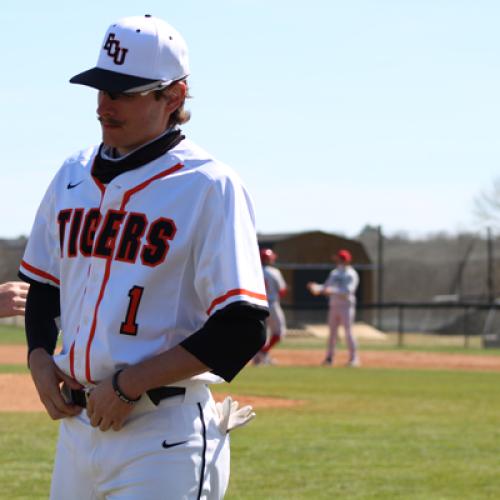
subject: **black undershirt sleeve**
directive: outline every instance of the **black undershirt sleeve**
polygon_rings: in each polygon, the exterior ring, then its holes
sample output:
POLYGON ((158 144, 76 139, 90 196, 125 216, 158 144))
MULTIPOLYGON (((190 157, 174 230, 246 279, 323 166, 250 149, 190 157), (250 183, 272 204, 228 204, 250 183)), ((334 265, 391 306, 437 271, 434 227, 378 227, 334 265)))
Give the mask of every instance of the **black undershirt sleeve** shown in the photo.
POLYGON ((58 329, 55 320, 60 314, 60 293, 58 288, 47 284, 43 284, 30 279, 20 274, 21 278, 30 283, 27 299, 25 315, 25 326, 28 349, 28 360, 30 352, 39 347, 44 349, 51 355, 54 353, 57 341, 58 333, 58 329))
MULTIPOLYGON (((209 367, 217 375, 230 382, 266 342, 266 331, 265 320, 268 315, 268 310, 245 302, 238 302, 230 305, 211 316, 200 330, 194 333, 180 344, 184 348, 209 367)), ((20 273, 20 278, 30 283, 26 306, 25 325, 28 348, 28 357, 32 350, 40 347, 44 349, 50 354, 54 353, 57 341, 58 331, 55 320, 60 314, 60 294, 58 288, 32 280, 20 273)))
POLYGON ((267 309, 261 308, 246 302, 236 302, 219 311, 210 317, 201 329, 194 333, 179 344, 209 367, 213 373, 220 376, 229 383, 237 374, 252 358, 266 342, 266 331, 265 320, 268 315, 267 309))

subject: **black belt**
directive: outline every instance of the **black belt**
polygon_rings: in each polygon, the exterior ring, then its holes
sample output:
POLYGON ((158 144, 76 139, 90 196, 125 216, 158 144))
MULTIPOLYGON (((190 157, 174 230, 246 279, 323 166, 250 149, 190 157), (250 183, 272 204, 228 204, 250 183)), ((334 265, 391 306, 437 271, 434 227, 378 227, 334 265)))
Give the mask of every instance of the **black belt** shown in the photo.
MULTIPOLYGON (((152 402, 157 406, 162 400, 176 396, 185 394, 186 389, 182 387, 177 387, 165 386, 163 387, 153 388, 153 389, 146 391, 146 393, 152 402)), ((72 403, 86 409, 87 403, 86 394, 84 390, 73 390, 73 388, 70 392, 71 396, 71 401, 72 403)))

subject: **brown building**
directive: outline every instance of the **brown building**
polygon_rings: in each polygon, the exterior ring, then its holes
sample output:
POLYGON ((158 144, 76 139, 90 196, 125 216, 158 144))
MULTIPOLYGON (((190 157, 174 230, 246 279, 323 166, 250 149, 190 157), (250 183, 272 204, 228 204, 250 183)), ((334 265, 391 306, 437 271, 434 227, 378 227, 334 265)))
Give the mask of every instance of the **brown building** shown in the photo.
POLYGON ((339 249, 348 249, 353 257, 353 267, 358 271, 360 278, 360 284, 357 291, 358 303, 366 303, 373 302, 373 292, 374 280, 373 275, 374 267, 363 245, 358 241, 319 231, 310 232, 279 234, 258 234, 258 240, 260 248, 271 248, 277 253, 278 257, 275 265, 280 269, 288 286, 288 293, 282 301, 282 305, 288 309, 311 309, 326 308, 327 304, 324 297, 314 297, 305 289, 308 281, 324 282, 334 265, 332 257, 339 249))

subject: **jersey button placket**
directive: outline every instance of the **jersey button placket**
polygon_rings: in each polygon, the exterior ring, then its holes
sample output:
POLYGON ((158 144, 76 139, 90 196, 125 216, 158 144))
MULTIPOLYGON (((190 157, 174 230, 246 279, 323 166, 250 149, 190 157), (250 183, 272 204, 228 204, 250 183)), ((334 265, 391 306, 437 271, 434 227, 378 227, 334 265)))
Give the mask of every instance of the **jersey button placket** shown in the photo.
POLYGON ((86 366, 87 348, 90 337, 91 329, 104 272, 104 263, 102 259, 97 259, 91 256, 91 263, 88 270, 88 274, 84 297, 81 310, 79 333, 76 345, 78 355, 75 358, 75 364, 76 372, 82 380, 86 380, 86 366))
MULTIPOLYGON (((113 180, 108 186, 104 194, 100 209, 101 213, 101 222, 100 227, 104 235, 98 230, 94 242, 94 254, 91 258, 91 262, 90 275, 88 281, 88 286, 91 291, 88 295, 88 303, 89 311, 91 311, 89 324, 85 327, 86 333, 86 341, 84 357, 84 372, 88 380, 93 377, 92 372, 92 346, 99 334, 100 303, 105 297, 105 287, 111 271, 113 257, 115 249, 115 241, 111 244, 106 241, 108 236, 105 230, 107 217, 114 212, 119 212, 122 207, 123 194, 121 185, 113 184, 113 180), (110 255, 105 255, 101 252, 107 251, 109 246, 110 255), (98 240, 102 237, 102 241, 98 240)), ((117 233, 119 233, 121 224, 119 222, 117 233)), ((120 236, 116 233, 114 240, 120 236)))

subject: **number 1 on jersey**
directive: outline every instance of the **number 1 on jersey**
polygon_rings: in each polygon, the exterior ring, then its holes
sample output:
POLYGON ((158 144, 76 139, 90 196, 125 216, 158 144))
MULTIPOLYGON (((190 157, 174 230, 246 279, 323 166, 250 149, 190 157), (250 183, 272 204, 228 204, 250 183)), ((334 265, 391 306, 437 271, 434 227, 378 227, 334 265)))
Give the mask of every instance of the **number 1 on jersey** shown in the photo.
POLYGON ((125 321, 121 324, 120 333, 127 335, 137 335, 138 330, 138 326, 136 322, 137 313, 144 289, 143 287, 135 286, 129 290, 128 297, 129 295, 130 299, 125 321))

